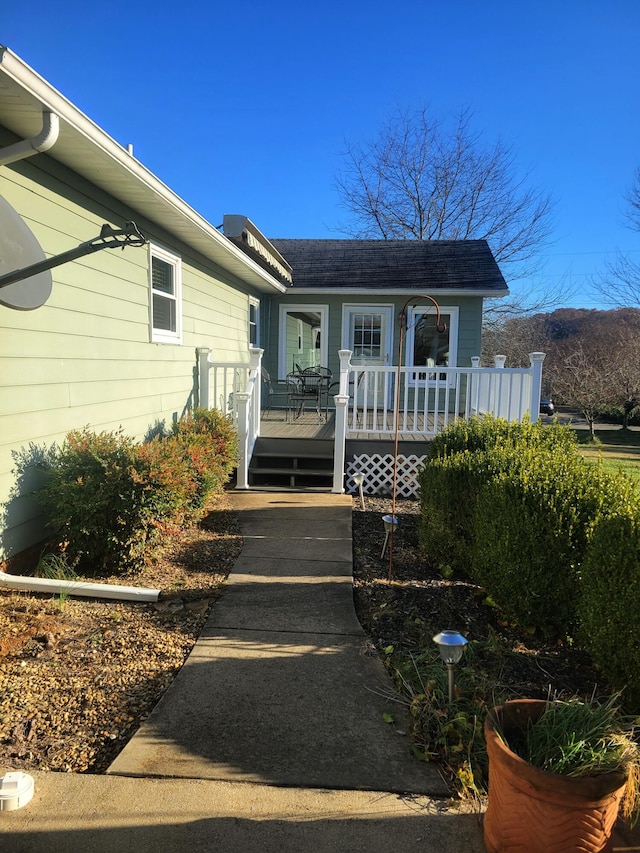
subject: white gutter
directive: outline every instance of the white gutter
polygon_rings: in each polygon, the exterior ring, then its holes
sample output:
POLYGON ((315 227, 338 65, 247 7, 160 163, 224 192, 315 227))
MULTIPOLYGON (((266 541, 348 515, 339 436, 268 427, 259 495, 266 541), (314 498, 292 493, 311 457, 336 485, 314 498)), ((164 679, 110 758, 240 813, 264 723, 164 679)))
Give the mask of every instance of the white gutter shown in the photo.
MULTIPOLYGON (((225 237, 214 227, 87 116, 7 47, 0 46, 0 67, 3 72, 41 104, 43 108, 61 117, 62 121, 85 139, 88 144, 129 175, 132 180, 144 186, 153 195, 152 205, 158 204, 186 222, 191 232, 195 232, 214 244, 227 259, 248 270, 271 290, 282 294, 289 289, 246 254, 229 239, 225 237)), ((198 243, 189 236, 153 213, 147 204, 139 211, 198 250, 198 243)), ((118 198, 136 209, 135 203, 123 197, 119 191, 118 198)), ((216 256, 215 261, 224 266, 224 260, 216 256)), ((113 192, 113 188, 102 186, 106 191, 113 192)), ((95 176, 88 179, 96 182, 95 176)), ((97 175, 101 171, 96 167, 97 175)))
POLYGON ((12 575, 0 571, 0 587, 35 592, 48 592, 69 595, 146 602, 156 602, 159 598, 160 590, 138 587, 131 587, 116 585, 67 580, 63 580, 12 575))
POLYGON ((37 136, 22 140, 0 150, 0 165, 6 165, 32 156, 39 153, 43 153, 50 149, 58 139, 59 131, 59 116, 50 110, 43 110, 43 126, 41 131, 37 136))

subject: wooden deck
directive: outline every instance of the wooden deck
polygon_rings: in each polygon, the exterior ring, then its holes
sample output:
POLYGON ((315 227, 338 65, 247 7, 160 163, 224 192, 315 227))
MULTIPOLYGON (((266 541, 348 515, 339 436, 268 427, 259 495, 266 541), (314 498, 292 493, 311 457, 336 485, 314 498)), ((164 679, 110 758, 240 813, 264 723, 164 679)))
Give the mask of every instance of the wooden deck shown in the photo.
POLYGON ((287 411, 283 409, 272 409, 267 412, 263 412, 260 423, 260 436, 264 438, 315 439, 334 440, 334 423, 335 413, 330 410, 326 422, 318 423, 318 417, 315 411, 305 412, 291 422, 286 420, 287 411))
MULTIPOLYGON (((263 412, 260 423, 260 436, 264 438, 315 439, 333 440, 335 436, 334 426, 335 412, 330 410, 326 422, 318 423, 318 417, 315 411, 307 411, 292 421, 287 421, 285 409, 272 409, 267 412, 263 412)), ((375 425, 370 421, 372 416, 368 415, 370 429, 366 431, 348 431, 348 441, 377 441, 387 443, 394 440, 394 426, 392 412, 386 412, 383 424, 381 413, 377 414, 377 421, 375 425)), ((399 435, 402 443, 413 442, 423 443, 434 436, 431 424, 431 431, 424 434, 416 433, 399 435)), ((439 416, 439 431, 444 427, 443 415, 439 416)), ((454 416, 450 415, 448 421, 452 422, 454 416)))

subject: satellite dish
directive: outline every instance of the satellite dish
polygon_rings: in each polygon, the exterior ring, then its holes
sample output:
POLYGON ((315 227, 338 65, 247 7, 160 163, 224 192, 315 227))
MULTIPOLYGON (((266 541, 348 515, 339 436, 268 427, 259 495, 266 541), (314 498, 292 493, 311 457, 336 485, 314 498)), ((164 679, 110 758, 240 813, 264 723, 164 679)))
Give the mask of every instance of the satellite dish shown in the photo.
MULTIPOLYGON (((45 254, 36 238, 20 216, 5 199, 0 196, 0 276, 45 260, 45 254)), ((20 310, 33 310, 45 304, 52 291, 52 271, 47 270, 0 288, 0 304, 20 310)))

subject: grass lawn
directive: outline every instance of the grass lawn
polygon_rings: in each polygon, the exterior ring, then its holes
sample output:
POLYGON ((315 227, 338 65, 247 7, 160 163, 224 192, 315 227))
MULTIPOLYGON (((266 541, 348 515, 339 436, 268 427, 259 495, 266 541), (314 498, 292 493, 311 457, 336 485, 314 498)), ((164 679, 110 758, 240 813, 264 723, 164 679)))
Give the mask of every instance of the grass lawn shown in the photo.
POLYGON ((633 430, 609 429, 605 428, 596 430, 597 439, 595 443, 589 441, 588 431, 576 430, 580 446, 580 450, 585 458, 601 463, 605 469, 613 471, 622 471, 628 475, 640 480, 640 430, 633 430))

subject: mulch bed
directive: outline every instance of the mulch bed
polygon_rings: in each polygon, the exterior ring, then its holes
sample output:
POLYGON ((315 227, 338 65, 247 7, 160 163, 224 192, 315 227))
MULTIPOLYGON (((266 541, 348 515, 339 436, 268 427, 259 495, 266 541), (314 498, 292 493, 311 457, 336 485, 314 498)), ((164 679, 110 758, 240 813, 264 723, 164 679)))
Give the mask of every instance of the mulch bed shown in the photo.
MULTIPOLYGON (((0 770, 37 768, 57 771, 102 773, 146 718, 186 659, 242 547, 236 518, 223 499, 197 528, 173 537, 136 578, 100 578, 107 582, 131 583, 163 590, 158 604, 101 601, 0 591, 0 770)), ((468 639, 486 639, 493 632, 520 654, 505 658, 503 679, 517 693, 542 697, 554 692, 589 694, 597 678, 584 652, 565 644, 549 645, 518 632, 485 603, 483 591, 465 579, 444 579, 419 550, 417 536, 418 506, 416 501, 399 501, 396 507, 399 523, 393 542, 393 559, 380 557, 385 535, 381 517, 391 512, 391 500, 366 497, 364 512, 356 498, 353 513, 354 568, 354 597, 358 617, 377 649, 392 645, 415 651, 443 628, 459 629, 468 639)))

